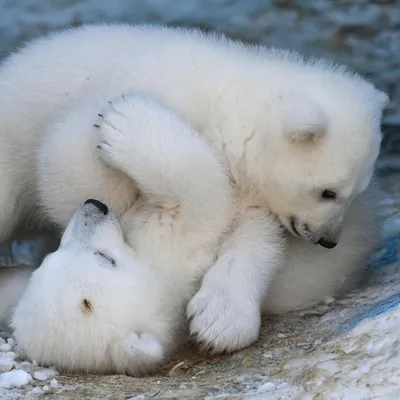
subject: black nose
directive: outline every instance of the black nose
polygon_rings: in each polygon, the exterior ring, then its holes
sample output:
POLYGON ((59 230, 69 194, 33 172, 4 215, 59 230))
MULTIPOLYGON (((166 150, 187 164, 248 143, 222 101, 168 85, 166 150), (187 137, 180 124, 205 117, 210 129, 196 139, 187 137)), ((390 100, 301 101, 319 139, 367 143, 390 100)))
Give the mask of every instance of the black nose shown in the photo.
POLYGON ((93 199, 87 199, 84 204, 91 204, 95 206, 97 208, 105 215, 107 215, 109 211, 107 206, 103 203, 97 200, 93 199))
POLYGON ((318 241, 318 244, 325 248, 330 249, 334 248, 338 243, 337 242, 333 242, 326 240, 322 238, 318 241))

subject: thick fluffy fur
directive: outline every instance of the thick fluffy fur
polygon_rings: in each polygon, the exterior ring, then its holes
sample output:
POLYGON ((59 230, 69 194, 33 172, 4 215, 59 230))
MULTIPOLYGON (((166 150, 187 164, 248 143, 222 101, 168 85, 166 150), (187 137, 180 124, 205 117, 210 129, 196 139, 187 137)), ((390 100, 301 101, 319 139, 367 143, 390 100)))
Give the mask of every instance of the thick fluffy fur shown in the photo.
MULTIPOLYGON (((140 199, 135 208, 126 214, 125 227, 130 234, 130 243, 134 243, 134 249, 125 242, 120 225, 112 213, 105 215, 91 203, 83 205, 75 214, 64 233, 59 250, 48 256, 30 280, 30 272, 16 270, 3 273, 0 288, 0 316, 19 300, 13 319, 16 339, 21 349, 32 359, 69 371, 116 372, 137 375, 149 371, 158 365, 186 339, 182 312, 187 301, 196 291, 198 279, 210 263, 215 239, 200 247, 198 234, 203 234, 207 224, 193 230, 183 227, 184 219, 174 217, 177 210, 152 210, 140 199), (197 261, 188 255, 190 251, 197 253, 197 261), (150 228, 148 222, 149 217, 152 223, 150 228)), ((364 193, 354 202, 343 231, 343 240, 335 250, 327 250, 294 238, 288 238, 288 249, 285 265, 272 281, 264 307, 266 312, 280 313, 306 307, 324 296, 337 293, 337 288, 348 289, 353 282, 355 269, 363 271, 375 240, 376 227, 370 208, 374 203, 364 193), (353 243, 362 243, 363 249, 357 249, 353 243)))
MULTIPOLYGON (((362 199, 355 200, 368 187, 379 150, 381 112, 387 101, 386 96, 360 77, 342 68, 319 61, 305 61, 295 54, 247 46, 197 32, 153 27, 97 26, 62 32, 31 43, 4 62, 0 74, 0 235, 6 238, 20 219, 35 212, 64 227, 84 200, 93 197, 103 201, 120 217, 134 207, 138 182, 133 177, 134 157, 127 154, 135 146, 128 140, 119 141, 121 134, 113 139, 124 162, 98 161, 93 124, 103 124, 97 115, 110 99, 140 91, 153 98, 188 129, 195 129, 212 147, 225 167, 234 191, 234 222, 220 247, 214 264, 206 273, 200 289, 189 303, 187 311, 191 332, 199 342, 217 352, 235 350, 252 343, 258 336, 261 309, 266 297, 272 303, 269 288, 274 279, 281 284, 279 305, 270 308, 285 309, 316 303, 323 296, 337 293, 359 268, 373 243, 357 223, 349 222, 347 227, 357 242, 349 243, 342 239, 332 253, 320 248, 315 259, 306 249, 317 249, 312 243, 335 244, 339 239, 349 207, 360 207, 360 212, 368 222, 372 215, 362 213, 362 199), (292 248, 304 256, 305 265, 312 263, 312 272, 304 275, 289 256, 292 248), (275 218, 298 239, 286 241, 275 218), (287 283, 301 275, 304 289, 299 281, 295 292, 287 283), (325 253, 332 261, 321 267, 316 265, 325 253), (336 199, 322 198, 325 190, 335 193, 336 199), (344 262, 336 269, 338 254, 342 255, 344 262), (318 268, 328 268, 330 273, 318 274, 318 268), (308 284, 321 290, 310 291, 308 284)), ((210 191, 195 199, 200 201, 205 195, 209 204, 217 201, 217 193, 208 186, 210 177, 200 166, 192 172, 191 181, 210 191)), ((213 235, 222 230, 226 215, 217 216, 218 207, 213 209, 213 235)), ((141 238, 130 237, 135 221, 134 216, 124 228, 134 249, 141 238)), ((160 129, 158 138, 163 144, 171 133, 168 125, 160 129)), ((149 171, 163 163, 161 159, 148 158, 149 171)), ((165 177, 160 169, 154 181, 162 187, 165 177)), ((164 208, 170 207, 168 196, 162 199, 164 208)), ((160 251, 168 262, 169 253, 162 247, 160 251)))
MULTIPOLYGON (((132 206, 122 217, 123 233, 113 213, 103 214, 102 210, 91 203, 85 204, 75 215, 65 232, 58 252, 49 256, 33 277, 27 293, 22 299, 15 313, 13 325, 18 343, 31 359, 67 369, 104 372, 114 371, 135 374, 151 369, 166 357, 179 342, 176 335, 184 320, 182 312, 198 287, 199 280, 213 263, 222 237, 229 227, 233 208, 230 182, 222 166, 205 140, 172 113, 156 102, 144 96, 125 96, 114 101, 102 110, 98 109, 95 116, 101 111, 99 125, 82 125, 87 128, 79 143, 74 136, 67 136, 67 147, 81 145, 87 153, 75 152, 73 158, 58 159, 61 144, 58 140, 43 144, 53 157, 41 157, 39 180, 42 186, 48 183, 60 188, 69 183, 74 194, 74 181, 80 179, 84 193, 92 193, 99 183, 91 170, 100 175, 106 163, 122 171, 135 183, 140 193, 139 198, 132 189, 132 206), (80 178, 71 167, 60 174, 55 172, 65 162, 79 167, 80 178), (125 244, 124 234, 130 245, 125 244), (91 142, 92 148, 86 148, 91 142)), ((53 206, 56 211, 64 209, 61 196, 53 206)), ((53 128, 59 135, 66 132, 53 128)))

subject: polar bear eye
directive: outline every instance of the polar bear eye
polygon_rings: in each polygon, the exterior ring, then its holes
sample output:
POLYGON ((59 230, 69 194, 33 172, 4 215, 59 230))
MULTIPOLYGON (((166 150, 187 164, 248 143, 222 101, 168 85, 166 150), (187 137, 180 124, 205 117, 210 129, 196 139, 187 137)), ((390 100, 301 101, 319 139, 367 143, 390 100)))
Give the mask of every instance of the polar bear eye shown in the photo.
POLYGON ((98 255, 106 260, 114 267, 116 266, 116 264, 115 260, 111 257, 107 255, 102 252, 98 251, 97 251, 93 254, 98 255))
POLYGON ((326 189, 321 194, 321 198, 327 200, 335 200, 337 196, 337 193, 334 191, 326 189))

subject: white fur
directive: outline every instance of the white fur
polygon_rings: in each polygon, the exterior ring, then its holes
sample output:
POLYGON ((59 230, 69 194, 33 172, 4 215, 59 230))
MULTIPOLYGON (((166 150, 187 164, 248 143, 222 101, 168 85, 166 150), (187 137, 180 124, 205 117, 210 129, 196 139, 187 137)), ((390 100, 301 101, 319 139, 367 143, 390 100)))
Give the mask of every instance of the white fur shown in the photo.
MULTIPOLYGON (((353 201, 369 184, 379 149, 381 112, 388 98, 360 77, 342 68, 320 61, 305 61, 296 54, 234 43, 227 39, 190 31, 151 27, 96 26, 62 32, 31 43, 5 62, 0 73, 0 222, 2 238, 8 236, 18 220, 34 212, 64 227, 86 197, 94 197, 109 204, 118 217, 131 208, 136 198, 136 186, 127 175, 97 160, 96 139, 91 126, 97 122, 96 115, 109 99, 134 92, 145 92, 194 127, 221 157, 235 191, 235 224, 219 250, 217 261, 206 274, 201 288, 189 304, 190 331, 204 346, 217 352, 241 348, 253 342, 258 335, 260 319, 259 315, 267 290, 290 250, 274 217, 294 235, 292 221, 301 238, 315 243, 321 238, 337 242, 347 212, 353 201), (321 200, 321 192, 326 189, 338 191, 338 198, 334 201, 321 200)), ((340 289, 341 283, 335 283, 329 277, 312 280, 324 293, 333 293, 340 289)), ((201 188, 206 187, 211 174, 199 167, 190 177, 201 188)), ((354 259, 364 259, 364 235, 359 242, 339 245, 356 247, 354 259)), ((215 202, 218 194, 212 189, 198 198, 215 202)), ((310 296, 308 287, 304 297, 306 304, 319 301, 321 295, 310 296)), ((225 216, 218 218, 215 207, 213 217, 217 218, 210 231, 222 229, 219 225, 225 216)), ((119 142, 119 155, 132 149, 128 142, 119 142)), ((115 163, 110 152, 106 160, 126 172, 124 162, 115 163)), ((350 262, 348 268, 349 275, 359 268, 359 262, 350 262)), ((169 198, 165 194, 157 198, 169 204, 169 198)), ((158 139, 172 132, 165 128, 158 139)), ((342 276, 344 271, 339 268, 333 275, 342 276)), ((301 305, 301 292, 296 303, 301 305)))
MULTIPOLYGON (((180 342, 177 337, 184 321, 182 313, 187 303, 198 287, 200 279, 213 262, 220 242, 231 221, 232 198, 229 180, 213 151, 199 135, 163 106, 145 96, 131 95, 117 99, 103 109, 98 126, 82 125, 87 131, 80 144, 97 138, 99 156, 106 163, 120 169, 137 184, 140 195, 129 210, 122 216, 122 224, 129 246, 125 242, 122 230, 113 214, 105 215, 92 204, 85 204, 75 215, 64 233, 59 250, 47 257, 40 268, 34 273, 26 293, 17 306, 13 320, 15 335, 19 345, 29 358, 65 369, 136 374, 148 371, 165 359, 180 342)), ((68 188, 74 190, 74 168, 60 174, 45 174, 62 166, 62 160, 57 158, 57 148, 54 148, 52 163, 46 158, 40 159, 39 186, 43 188, 47 184, 61 189, 68 182, 73 186, 68 188)), ((72 160, 82 167, 101 168, 101 160, 85 156, 81 160, 72 160)), ((85 193, 92 193, 91 187, 97 185, 92 176, 82 171, 85 182, 81 189, 85 193)))
POLYGON ((344 294, 363 278, 369 264, 371 255, 375 248, 379 239, 381 226, 377 211, 380 194, 374 183, 353 201, 345 218, 340 242, 334 249, 330 250, 317 246, 295 237, 288 236, 288 250, 285 256, 285 266, 279 270, 275 276, 264 304, 264 311, 268 313, 280 313, 302 309, 315 305, 317 299, 321 300, 327 297, 336 297, 344 294))

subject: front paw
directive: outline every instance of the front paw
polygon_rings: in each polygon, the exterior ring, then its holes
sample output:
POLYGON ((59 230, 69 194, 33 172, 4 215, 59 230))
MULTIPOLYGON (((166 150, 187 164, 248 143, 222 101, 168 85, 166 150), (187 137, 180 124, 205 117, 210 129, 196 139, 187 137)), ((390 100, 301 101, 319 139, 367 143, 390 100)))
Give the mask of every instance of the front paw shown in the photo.
POLYGON ((98 121, 94 126, 97 130, 99 139, 98 150, 103 161, 112 166, 119 168, 129 162, 132 157, 132 153, 137 127, 136 125, 137 115, 139 111, 136 106, 134 96, 121 96, 112 101, 109 101, 107 106, 98 115, 98 121))
POLYGON ((258 339, 261 320, 260 308, 247 299, 231 293, 225 288, 204 284, 189 303, 187 310, 187 314, 190 324, 190 333, 201 349, 210 351, 211 353, 216 354, 225 352, 228 353, 244 348, 250 345, 258 339))

